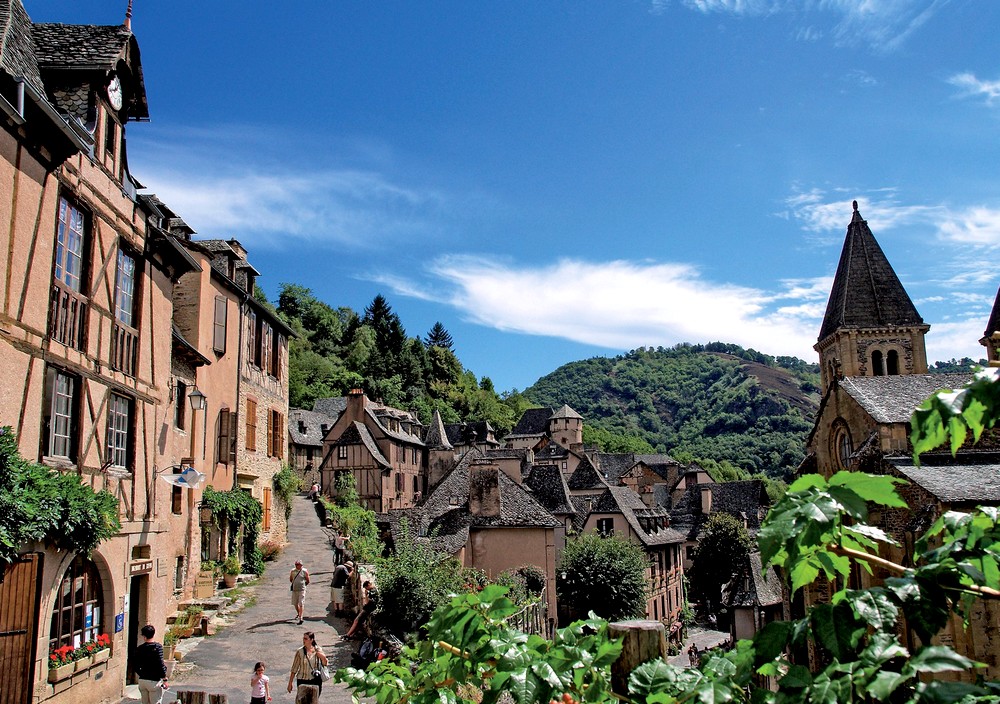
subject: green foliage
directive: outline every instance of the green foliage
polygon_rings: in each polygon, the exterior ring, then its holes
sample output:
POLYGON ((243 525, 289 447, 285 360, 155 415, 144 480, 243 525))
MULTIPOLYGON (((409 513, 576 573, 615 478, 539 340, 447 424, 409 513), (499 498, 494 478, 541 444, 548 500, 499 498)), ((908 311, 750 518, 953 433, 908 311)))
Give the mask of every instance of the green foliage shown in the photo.
POLYGON ((355 561, 366 564, 374 563, 382 554, 383 546, 380 540, 373 512, 362 507, 355 502, 344 506, 333 503, 320 496, 328 515, 337 529, 350 535, 351 548, 355 561))
POLYGON ((382 609, 378 616, 379 622, 391 631, 402 634, 415 632, 429 620, 434 610, 448 602, 451 594, 460 590, 465 582, 461 564, 456 560, 433 550, 426 541, 419 541, 412 535, 407 522, 403 518, 391 556, 378 561, 376 568, 376 582, 382 597, 382 609))
POLYGON ((59 548, 75 553, 88 554, 102 542, 114 536, 121 528, 118 513, 118 501, 107 491, 96 492, 81 482, 80 476, 73 472, 60 472, 25 460, 18 452, 16 437, 10 427, 0 428, 0 575, 5 566, 13 561, 27 542, 47 540, 59 548))
POLYGON ((337 472, 335 479, 335 490, 336 494, 334 500, 337 506, 342 507, 346 507, 358 504, 359 495, 356 489, 356 481, 352 472, 347 471, 337 472))
POLYGON ((586 534, 568 541, 557 568, 557 594, 561 604, 570 605, 579 613, 593 612, 602 618, 615 619, 638 617, 645 612, 647 596, 646 572, 648 561, 644 551, 638 545, 617 536, 604 537, 594 534, 586 534))
POLYGON ((284 513, 286 521, 290 518, 293 497, 302 487, 302 480, 292 469, 288 464, 283 464, 282 469, 274 475, 272 482, 275 495, 280 498, 284 506, 284 513))
POLYGON ((234 555, 229 555, 223 562, 221 567, 223 574, 232 576, 240 574, 240 567, 241 567, 239 559, 234 555))
POLYGON ((257 544, 263 513, 262 505, 246 491, 238 489, 220 492, 209 486, 204 490, 202 502, 211 509, 214 523, 217 527, 227 526, 229 530, 229 538, 228 553, 236 552, 238 535, 242 532, 244 553, 244 570, 248 573, 261 575, 265 568, 262 554, 257 544))
POLYGON ((437 321, 432 327, 425 340, 425 344, 427 348, 438 347, 448 350, 452 350, 453 346, 453 338, 444 327, 441 322, 437 321))
POLYGON ((878 546, 890 538, 866 522, 868 506, 904 508, 890 477, 841 472, 826 480, 816 475, 800 478, 770 513, 758 537, 765 562, 783 567, 795 590, 820 577, 834 580, 831 602, 815 604, 802 620, 769 622, 750 640, 741 640, 731 652, 708 652, 698 668, 674 667, 663 660, 651 660, 630 673, 627 697, 610 692, 610 667, 619 655, 621 644, 609 638, 606 622, 593 617, 556 633, 552 641, 514 631, 505 622, 518 608, 497 586, 456 597, 436 611, 426 627, 426 637, 395 662, 381 661, 363 672, 349 668, 336 674, 359 697, 373 697, 378 704, 431 703, 495 704, 504 691, 518 704, 542 704, 565 694, 573 701, 595 703, 670 704, 676 702, 734 702, 762 704, 907 702, 911 704, 1000 702, 1000 682, 970 682, 979 665, 946 646, 928 644, 952 613, 968 616, 973 599, 997 596, 1000 585, 1000 510, 992 508, 943 515, 920 540, 912 568, 892 563, 876 556, 878 546), (895 575, 880 586, 857 590, 844 586, 852 569, 869 569, 873 563, 895 575), (788 653, 809 645, 824 656, 820 669, 814 672, 788 660, 788 653), (898 638, 903 618, 918 634, 914 645, 904 645, 898 638), (969 682, 934 679, 942 673, 964 675, 969 682), (772 677, 777 687, 767 688, 760 676, 772 677))
POLYGON ((692 568, 689 574, 692 597, 696 600, 709 603, 715 608, 721 603, 721 590, 745 563, 753 547, 753 542, 743 524, 728 513, 712 513, 694 551, 692 568))
POLYGON ((658 451, 721 462, 727 461, 750 473, 763 473, 776 478, 790 475, 803 460, 805 442, 819 400, 804 388, 818 384, 817 367, 793 358, 774 358, 733 345, 714 343, 705 346, 679 345, 673 348, 641 349, 613 358, 593 358, 564 365, 523 392, 539 404, 556 407, 566 402, 587 419, 587 425, 615 434, 644 440, 658 451))
POLYGON ((601 451, 609 453, 622 453, 653 454, 655 450, 646 439, 615 432, 585 424, 583 428, 583 441, 586 446, 598 446, 601 451))
POLYGON ((1000 416, 1000 368, 993 367, 980 370, 966 386, 956 391, 948 390, 938 391, 922 403, 911 418, 911 442, 913 446, 914 460, 918 462, 921 453, 935 449, 949 441, 951 451, 954 455, 966 440, 970 431, 976 443, 985 429, 993 427, 1000 416))

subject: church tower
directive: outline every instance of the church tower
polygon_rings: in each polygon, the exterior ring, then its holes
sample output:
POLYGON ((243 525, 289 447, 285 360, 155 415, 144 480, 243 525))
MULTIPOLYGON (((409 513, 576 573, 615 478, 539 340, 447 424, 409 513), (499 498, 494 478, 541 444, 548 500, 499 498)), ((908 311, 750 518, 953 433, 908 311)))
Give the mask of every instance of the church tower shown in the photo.
POLYGON ((853 201, 854 212, 847 233, 817 344, 813 348, 819 353, 824 394, 838 377, 922 374, 928 372, 924 337, 930 326, 925 324, 858 210, 858 203, 853 201))
POLYGON ((1000 366, 1000 289, 998 291, 984 335, 980 340, 980 344, 986 347, 989 366, 1000 366))

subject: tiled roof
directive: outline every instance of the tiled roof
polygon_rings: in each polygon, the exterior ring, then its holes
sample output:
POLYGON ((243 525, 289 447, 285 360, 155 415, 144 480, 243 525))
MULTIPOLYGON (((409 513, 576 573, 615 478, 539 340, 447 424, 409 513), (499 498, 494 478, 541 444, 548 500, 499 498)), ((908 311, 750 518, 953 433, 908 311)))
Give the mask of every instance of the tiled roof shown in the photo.
POLYGON ((14 78, 21 77, 40 95, 45 95, 45 87, 41 79, 31 27, 31 21, 20 0, 0 0, 0 67, 14 78))
POLYGON ((338 418, 347 406, 347 397, 334 397, 328 398, 315 399, 312 411, 329 416, 333 418, 338 418))
POLYGON ((526 461, 529 450, 526 448, 489 448, 486 452, 488 458, 507 459, 521 459, 522 461, 526 461))
POLYGON ((949 455, 923 456, 919 467, 913 465, 911 457, 885 459, 906 478, 925 489, 943 503, 980 503, 995 504, 1000 503, 1000 455, 994 452, 982 453, 960 453, 955 459, 949 455))
POLYGON ((596 489, 608 488, 608 483, 598 471, 594 467, 589 458, 584 458, 577 467, 567 482, 568 487, 573 490, 596 489))
POLYGON ((669 455, 662 453, 654 454, 634 454, 634 462, 642 462, 654 472, 665 480, 670 481, 676 479, 680 472, 681 464, 669 455))
POLYGON ((866 222, 855 209, 847 234, 819 336, 821 341, 840 328, 879 328, 887 326, 923 326, 923 321, 874 237, 866 222))
POLYGON ((318 446, 323 446, 323 426, 332 427, 336 419, 321 413, 300 409, 289 409, 288 430, 291 442, 299 445, 318 446), (300 430, 300 422, 305 428, 300 430))
POLYGON ((594 456, 596 460, 596 464, 599 469, 601 474, 606 477, 608 485, 616 485, 620 483, 620 477, 631 469, 635 464, 634 454, 629 453, 596 453, 594 456))
POLYGON ((535 464, 524 480, 524 484, 547 510, 554 514, 571 514, 576 512, 575 507, 571 504, 567 484, 558 466, 550 465, 539 465, 535 464))
POLYGON ((748 557, 747 563, 736 574, 732 582, 724 587, 723 601, 727 607, 741 607, 745 608, 776 605, 782 603, 783 599, 782 585, 779 577, 773 566, 768 567, 767 571, 762 574, 763 570, 761 557, 759 552, 753 552, 748 557))
POLYGON ((454 424, 448 424, 444 426, 448 440, 452 446, 465 445, 470 445, 480 443, 500 444, 490 439, 494 430, 487 421, 474 421, 454 424))
POLYGON ((661 508, 651 508, 646 506, 634 491, 626 487, 609 487, 595 503, 591 513, 617 513, 623 516, 641 542, 646 546, 650 546, 684 542, 685 536, 673 528, 661 526, 669 515, 667 511, 661 508), (653 524, 648 531, 643 522, 648 521, 653 524))
POLYGON ((751 535, 755 534, 760 526, 761 515, 770 504, 763 482, 759 480, 746 480, 740 481, 694 485, 688 488, 670 512, 674 527, 687 534, 689 539, 696 540, 708 518, 702 511, 701 495, 702 487, 710 486, 712 493, 710 513, 726 513, 745 523, 751 535))
MULTIPOLYGON (((393 430, 383 422, 383 418, 379 416, 389 407, 381 407, 373 404, 366 406, 365 411, 368 417, 375 422, 385 435, 399 441, 414 445, 424 446, 424 443, 419 436, 402 431, 393 430)), ((402 411, 402 415, 390 414, 386 414, 404 420, 417 421, 408 412, 402 411)))
POLYGON ((424 440, 425 444, 428 448, 449 450, 454 449, 448 438, 448 434, 442 420, 439 411, 435 409, 430 426, 429 426, 424 440))
POLYGON ((362 444, 368 449, 375 461, 377 463, 384 467, 390 467, 390 464, 382 453, 367 426, 360 422, 355 421, 350 424, 333 444, 336 445, 343 445, 362 444))
POLYGON ((563 405, 563 406, 552 413, 549 419, 562 419, 566 418, 571 419, 578 419, 582 420, 583 418, 579 413, 566 404, 563 405))
POLYGON ((971 375, 966 373, 950 373, 946 374, 933 374, 867 377, 848 377, 838 382, 850 396, 869 413, 877 423, 908 423, 915 408, 935 391, 947 388, 952 389, 960 387, 970 380, 971 375))
POLYGON ((41 68, 97 68, 110 70, 114 68, 119 58, 123 58, 127 44, 132 35, 131 31, 123 25, 76 25, 56 23, 36 23, 32 29, 37 49, 38 62, 41 68))
POLYGON ((546 460, 563 459, 568 457, 570 452, 567 448, 553 441, 549 443, 543 448, 535 453, 536 462, 543 462, 546 460))
POLYGON ((531 435, 543 435, 547 433, 549 425, 548 422, 553 413, 553 409, 547 408, 526 409, 508 436, 531 435))

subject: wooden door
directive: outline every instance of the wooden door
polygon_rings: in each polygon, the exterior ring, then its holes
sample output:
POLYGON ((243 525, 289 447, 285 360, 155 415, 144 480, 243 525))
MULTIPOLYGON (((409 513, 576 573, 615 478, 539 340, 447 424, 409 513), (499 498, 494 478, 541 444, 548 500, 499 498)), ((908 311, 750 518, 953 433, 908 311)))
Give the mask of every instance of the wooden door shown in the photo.
POLYGON ((36 553, 22 555, 5 569, 0 587, 0 696, 6 704, 27 704, 32 701, 33 666, 36 655, 36 627, 40 597, 41 555, 36 553))

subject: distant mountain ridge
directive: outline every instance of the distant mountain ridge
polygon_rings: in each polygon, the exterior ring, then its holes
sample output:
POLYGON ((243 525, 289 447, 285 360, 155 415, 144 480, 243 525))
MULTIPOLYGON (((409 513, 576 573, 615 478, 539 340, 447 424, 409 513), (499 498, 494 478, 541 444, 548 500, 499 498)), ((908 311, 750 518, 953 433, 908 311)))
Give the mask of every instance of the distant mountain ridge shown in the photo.
POLYGON ((554 408, 566 403, 583 415, 586 424, 609 431, 642 438, 659 451, 682 456, 725 461, 754 473, 763 472, 773 477, 787 477, 803 459, 806 435, 810 432, 819 401, 819 366, 793 357, 775 357, 724 342, 705 345, 681 345, 671 348, 642 348, 613 358, 598 357, 566 364, 545 376, 523 392, 530 401, 554 408))

